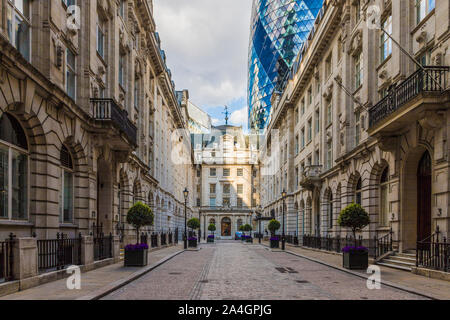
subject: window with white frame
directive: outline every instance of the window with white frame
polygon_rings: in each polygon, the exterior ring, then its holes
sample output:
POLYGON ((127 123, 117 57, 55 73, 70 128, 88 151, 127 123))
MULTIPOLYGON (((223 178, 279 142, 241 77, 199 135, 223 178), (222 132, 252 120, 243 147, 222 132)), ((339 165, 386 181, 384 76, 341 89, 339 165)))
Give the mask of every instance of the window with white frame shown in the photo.
POLYGON ((333 167, 332 162, 333 164, 333 148, 332 141, 331 139, 328 143, 327 141, 327 169, 331 169, 333 167))
POLYGON ((416 0, 416 22, 417 24, 421 22, 435 7, 435 0, 416 0))
POLYGON ((28 197, 29 193, 28 186, 28 145, 26 136, 18 120, 8 113, 4 113, 0 118, 0 220, 26 220, 28 217, 28 197))
POLYGON ((76 57, 74 53, 73 53, 71 49, 67 48, 66 51, 66 91, 69 97, 70 97, 75 100, 76 92, 76 57))
POLYGON ((9 40, 14 47, 19 51, 26 60, 30 61, 31 34, 31 29, 30 0, 6 0, 6 19, 7 33, 9 40))
POLYGON ((354 75, 355 89, 357 89, 362 85, 363 81, 363 63, 362 52, 360 52, 353 58, 354 60, 354 75))
POLYGON ((243 176, 243 168, 238 168, 237 171, 237 176, 243 176))
POLYGON ((238 184, 237 187, 237 194, 243 194, 243 184, 238 184))
POLYGON ((210 176, 212 177, 216 176, 216 168, 210 168, 210 176))
POLYGON ((299 137, 300 136, 296 135, 295 140, 295 154, 297 155, 299 152, 299 137))
POLYGON ((230 175, 230 169, 228 168, 224 168, 223 171, 223 177, 229 177, 230 175))
POLYGON ((389 178, 389 167, 386 167, 383 171, 381 176, 380 183, 380 208, 379 213, 380 211, 379 224, 381 226, 387 226, 388 222, 389 204, 388 198, 389 178))
MULTIPOLYGON (((384 61, 391 55, 392 51, 392 41, 386 33, 382 31, 380 31, 380 62, 384 61)), ((392 35, 392 15, 387 16, 382 22, 382 26, 385 31, 390 35, 392 35)))
POLYGON ((66 146, 63 145, 60 152, 61 172, 61 179, 60 200, 59 198, 60 206, 60 223, 73 223, 73 217, 74 199, 73 195, 74 191, 74 176, 72 156, 66 146))
POLYGON ((104 60, 105 56, 105 28, 104 23, 99 17, 97 25, 97 52, 104 60))

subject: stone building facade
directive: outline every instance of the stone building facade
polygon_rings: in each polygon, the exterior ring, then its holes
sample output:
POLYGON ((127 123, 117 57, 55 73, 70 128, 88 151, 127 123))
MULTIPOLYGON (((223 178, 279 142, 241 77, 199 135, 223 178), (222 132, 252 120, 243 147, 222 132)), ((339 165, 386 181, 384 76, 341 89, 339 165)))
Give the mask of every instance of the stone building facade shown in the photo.
POLYGON ((281 191, 286 190, 286 230, 299 235, 346 236, 350 231, 338 226, 337 219, 340 211, 352 202, 360 203, 369 213, 371 222, 360 234, 366 239, 380 238, 392 229, 395 249, 401 251, 415 249, 417 241, 423 240, 439 229, 441 236, 449 236, 450 223, 449 210, 449 147, 446 139, 449 134, 449 74, 450 56, 449 7, 447 1, 420 1, 340 0, 326 1, 314 27, 291 72, 291 76, 283 91, 272 96, 274 105, 261 156, 261 182, 266 188, 260 189, 265 216, 275 215, 281 222, 282 206, 281 191), (419 68, 378 26, 380 26, 426 69, 419 68))
POLYGON ((196 209, 201 220, 201 229, 207 232, 202 234, 204 236, 208 233, 207 229, 210 224, 216 224, 215 236, 219 239, 234 239, 235 233, 241 225, 249 224, 255 226, 255 220, 259 203, 259 173, 257 136, 245 135, 241 127, 225 125, 211 128, 211 132, 206 134, 192 133, 192 142, 194 150, 195 172, 195 180, 196 209))
MULTIPOLYGON (((189 135, 185 130, 187 123, 186 109, 179 103, 154 22, 152 1, 135 0, 123 1, 90 0, 43 1, 0 0, 0 7, 0 207, 0 239, 6 238, 11 231, 18 237, 35 236, 39 239, 54 238, 58 232, 73 236, 78 233, 91 234, 95 225, 102 225, 104 234, 122 235, 125 240, 135 232, 126 223, 126 212, 135 201, 143 201, 151 206, 155 214, 155 225, 147 230, 157 231, 184 226, 184 188, 193 189, 192 153, 189 135)), ((192 216, 193 192, 188 200, 188 214, 192 216)))

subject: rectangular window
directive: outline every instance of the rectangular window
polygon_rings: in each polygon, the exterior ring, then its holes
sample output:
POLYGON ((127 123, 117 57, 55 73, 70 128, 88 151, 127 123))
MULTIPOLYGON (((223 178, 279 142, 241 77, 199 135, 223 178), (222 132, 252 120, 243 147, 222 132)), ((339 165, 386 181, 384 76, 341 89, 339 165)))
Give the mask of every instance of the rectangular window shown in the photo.
POLYGON ((241 176, 242 178, 243 174, 243 169, 242 168, 238 168, 237 171, 237 176, 241 176))
POLYGON ((360 141, 360 114, 361 113, 357 112, 355 114, 355 144, 356 146, 359 145, 360 141))
POLYGON ((320 154, 319 150, 316 150, 315 153, 314 158, 315 156, 315 165, 319 165, 320 163, 320 154))
POLYGON ((318 108, 315 112, 315 132, 318 133, 320 132, 320 112, 318 108))
POLYGON ((124 57, 123 55, 119 55, 119 83, 123 88, 124 86, 124 57))
POLYGON ((123 18, 124 18, 125 14, 125 2, 124 0, 120 0, 119 5, 119 16, 123 18))
POLYGON ((299 152, 299 138, 298 134, 295 138, 295 154, 297 155, 299 152))
POLYGON ((359 88, 362 85, 363 81, 363 67, 362 52, 361 52, 356 56, 354 58, 354 69, 355 75, 354 73, 355 79, 355 90, 359 88))
POLYGON ((210 168, 210 175, 211 177, 215 177, 216 175, 216 168, 210 168))
POLYGON ((295 186, 297 187, 299 184, 299 169, 297 166, 295 169, 295 186))
POLYGON ((69 97, 70 97, 75 100, 76 88, 76 60, 75 55, 68 47, 66 50, 66 91, 69 97))
POLYGON ((97 51, 99 55, 103 58, 105 58, 104 53, 105 37, 103 28, 100 21, 99 21, 97 25, 97 51))
POLYGON ((308 143, 311 142, 312 138, 312 119, 309 119, 307 124, 308 136, 308 143))
POLYGON ((224 199, 223 197, 223 206, 230 206, 230 199, 229 197, 225 197, 224 199))
POLYGON ((243 206, 243 199, 239 197, 238 199, 237 197, 237 206, 238 208, 242 208, 243 206))
POLYGON ((63 3, 67 6, 65 7, 69 7, 76 4, 76 0, 63 0, 63 3))
POLYGON ((9 159, 9 153, 8 149, 3 147, 0 144, 0 218, 8 218, 8 194, 9 186, 8 181, 9 173, 9 165, 8 167, 9 159))
POLYGON ((242 184, 238 184, 237 187, 237 194, 243 194, 243 185, 242 184))
POLYGON ((304 148, 305 146, 305 128, 302 128, 301 131, 301 147, 304 148))
POLYGON ((27 211, 28 197, 27 186, 28 180, 27 176, 28 166, 27 156, 21 153, 11 149, 12 157, 11 163, 12 177, 11 191, 12 195, 12 219, 17 220, 22 220, 27 218, 27 211))
POLYGON ((199 197, 198 199, 197 197, 196 202, 197 207, 200 207, 201 206, 201 202, 199 197))
POLYGON ((331 100, 327 105, 327 126, 331 124, 332 122, 332 105, 331 100))
POLYGON ((61 170, 63 171, 62 178, 62 194, 60 199, 61 203, 60 222, 65 223, 69 223, 73 222, 73 174, 65 170, 61 170))
POLYGON ((197 170, 197 177, 201 177, 201 170, 197 170))
POLYGON ((298 109, 296 108, 294 112, 294 117, 295 119, 294 120, 296 125, 298 122, 298 109))
POLYGON ((231 189, 231 185, 229 184, 224 184, 223 187, 223 193, 226 194, 230 194, 231 189))
POLYGON ((216 192, 216 184, 210 184, 210 194, 215 194, 216 192))
POLYGON ((312 92, 312 88, 310 87, 308 90, 308 100, 309 98, 308 102, 308 106, 310 106, 312 104, 313 96, 312 92))
POLYGON ((30 0, 9 0, 7 3, 7 10, 6 14, 7 26, 7 32, 9 40, 14 47, 18 50, 27 61, 30 61, 31 32, 30 11, 30 0))
POLYGON ((416 20, 417 24, 421 22, 435 7, 435 0, 416 0, 416 20))
POLYGON ((223 177, 229 177, 230 175, 230 169, 228 168, 224 168, 223 171, 223 177))
POLYGON ((333 154, 332 147, 332 141, 329 141, 327 144, 327 168, 330 169, 334 166, 332 164, 333 158, 332 152, 333 154))
POLYGON ((135 79, 134 86, 134 106, 136 110, 139 110, 139 86, 138 79, 135 79))
POLYGON ((216 207, 216 198, 210 198, 210 207, 216 207))
POLYGON ((305 98, 303 98, 301 104, 301 115, 304 115, 305 111, 305 98))
MULTIPOLYGON (((380 62, 386 61, 385 60, 391 55, 392 51, 392 40, 387 36, 385 32, 381 31, 380 32, 380 62)), ((385 19, 382 23, 382 26, 385 31, 390 35, 392 35, 392 15, 391 15, 385 19)))

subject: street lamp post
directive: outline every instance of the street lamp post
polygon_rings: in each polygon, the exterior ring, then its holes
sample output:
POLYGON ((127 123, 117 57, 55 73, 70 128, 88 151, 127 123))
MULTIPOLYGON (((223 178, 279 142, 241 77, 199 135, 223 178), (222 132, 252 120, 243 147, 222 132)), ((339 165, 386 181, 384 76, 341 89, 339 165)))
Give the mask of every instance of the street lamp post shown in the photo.
POLYGON ((282 250, 285 250, 285 202, 286 192, 283 188, 282 194, 283 206, 283 213, 282 211, 283 217, 282 236, 282 250))
POLYGON ((184 232, 184 248, 186 251, 187 247, 187 207, 187 203, 189 192, 186 187, 185 190, 183 192, 185 201, 184 208, 185 221, 184 232))

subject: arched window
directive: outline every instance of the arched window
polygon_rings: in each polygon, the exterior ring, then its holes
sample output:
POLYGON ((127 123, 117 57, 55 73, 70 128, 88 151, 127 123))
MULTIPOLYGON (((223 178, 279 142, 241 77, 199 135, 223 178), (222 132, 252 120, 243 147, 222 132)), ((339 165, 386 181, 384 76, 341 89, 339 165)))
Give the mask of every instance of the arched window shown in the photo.
POLYGON ((362 205, 362 181, 360 177, 356 185, 355 194, 355 203, 362 205))
POLYGON ((24 132, 18 121, 11 115, 4 113, 0 118, 0 218, 5 218, 11 220, 26 220, 28 216, 28 143, 24 132))
POLYGON ((382 226, 386 226, 388 222, 389 205, 388 198, 389 176, 389 169, 387 166, 383 171, 381 176, 380 183, 380 188, 379 192, 380 196, 380 214, 379 225, 382 226))
POLYGON ((71 155, 67 147, 63 145, 60 152, 61 172, 61 178, 60 201, 60 222, 65 223, 72 223, 73 219, 74 195, 73 197, 74 189, 74 180, 73 163, 71 155))

